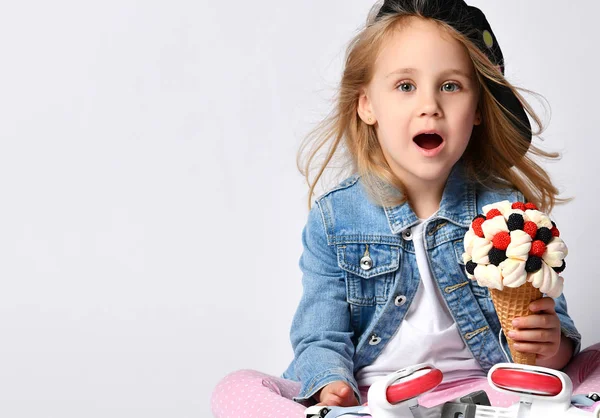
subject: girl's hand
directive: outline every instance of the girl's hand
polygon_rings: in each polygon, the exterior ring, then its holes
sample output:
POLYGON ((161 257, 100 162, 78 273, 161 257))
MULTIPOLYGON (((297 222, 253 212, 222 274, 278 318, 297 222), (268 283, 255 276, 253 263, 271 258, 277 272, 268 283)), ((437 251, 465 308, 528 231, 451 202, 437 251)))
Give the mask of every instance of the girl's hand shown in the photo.
POLYGON ((534 313, 526 317, 514 318, 513 325, 516 329, 508 333, 508 337, 515 339, 514 349, 520 352, 527 353, 537 353, 537 359, 543 360, 554 357, 558 353, 561 341, 561 330, 560 321, 555 311, 555 303, 553 299, 549 297, 544 297, 531 303, 529 309, 534 313))
POLYGON ((316 405, 331 406, 339 406, 343 407, 358 406, 358 402, 351 387, 345 381, 335 381, 322 388, 315 396, 320 402, 316 405))

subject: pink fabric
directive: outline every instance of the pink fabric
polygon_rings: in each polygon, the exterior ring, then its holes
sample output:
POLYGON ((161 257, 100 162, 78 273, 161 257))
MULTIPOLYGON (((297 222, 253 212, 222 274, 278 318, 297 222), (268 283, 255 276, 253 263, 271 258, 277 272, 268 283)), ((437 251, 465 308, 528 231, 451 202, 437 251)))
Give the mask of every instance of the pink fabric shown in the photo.
MULTIPOLYGON (((305 407, 291 400, 298 394, 300 387, 299 383, 250 370, 241 370, 228 375, 216 386, 211 399, 211 406, 214 416, 218 418, 236 418, 240 417, 249 418, 304 418, 305 407)), ((485 390, 493 406, 508 407, 519 400, 519 396, 504 394, 496 391, 489 386, 486 378, 473 378, 438 386, 435 391, 424 395, 419 399, 419 403, 426 407, 438 405, 478 390, 485 390)), ((587 394, 591 392, 600 392, 600 344, 596 344, 583 351, 571 361, 565 370, 573 382, 573 394, 587 394)), ((600 402, 592 407, 582 409, 593 410, 600 402)))
MULTIPOLYGON (((564 370, 569 376, 573 383, 573 394, 588 394, 592 392, 600 393, 600 342, 586 349, 573 358, 564 370)), ((596 402, 595 406, 581 409, 594 410, 600 403, 596 402)))
POLYGON ((292 400, 290 400, 300 392, 300 383, 272 376, 251 370, 240 370, 230 374, 220 381, 213 392, 211 400, 211 406, 214 416, 218 418, 269 418, 304 418, 304 411, 306 407, 292 400))

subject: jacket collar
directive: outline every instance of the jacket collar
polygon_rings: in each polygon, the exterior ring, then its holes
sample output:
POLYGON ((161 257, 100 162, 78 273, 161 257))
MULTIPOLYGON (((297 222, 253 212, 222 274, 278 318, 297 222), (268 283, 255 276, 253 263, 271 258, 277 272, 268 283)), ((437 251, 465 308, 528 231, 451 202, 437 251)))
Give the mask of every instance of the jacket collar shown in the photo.
MULTIPOLYGON (((440 204, 439 211, 430 219, 444 219, 462 227, 468 228, 476 214, 477 216, 475 185, 467 179, 463 164, 459 161, 452 169, 445 186, 440 204)), ((397 206, 384 208, 391 231, 395 234, 397 234, 420 221, 407 202, 397 206)))

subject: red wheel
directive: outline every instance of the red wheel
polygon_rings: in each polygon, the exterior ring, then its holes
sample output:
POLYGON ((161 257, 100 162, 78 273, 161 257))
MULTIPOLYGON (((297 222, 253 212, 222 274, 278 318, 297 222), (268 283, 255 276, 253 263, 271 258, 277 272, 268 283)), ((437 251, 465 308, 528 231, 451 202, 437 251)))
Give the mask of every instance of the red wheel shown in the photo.
POLYGON ((549 396, 557 396, 562 390, 562 381, 556 376, 541 372, 522 370, 508 369, 498 368, 492 373, 491 378, 492 382, 500 388, 519 393, 526 393, 549 396))
POLYGON ((438 386, 444 377, 441 371, 437 369, 422 369, 430 371, 425 374, 409 380, 394 384, 388 387, 386 391, 386 396, 389 403, 394 404, 416 397, 438 386))

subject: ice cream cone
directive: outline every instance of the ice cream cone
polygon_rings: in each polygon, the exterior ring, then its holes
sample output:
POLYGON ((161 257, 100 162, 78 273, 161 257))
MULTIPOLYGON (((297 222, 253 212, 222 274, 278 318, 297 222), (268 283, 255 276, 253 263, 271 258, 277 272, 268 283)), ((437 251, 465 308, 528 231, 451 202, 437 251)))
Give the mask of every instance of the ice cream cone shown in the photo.
POLYGON ((463 240, 464 248, 463 260, 467 277, 477 281, 478 286, 487 287, 490 291, 500 323, 505 334, 514 362, 520 364, 535 365, 537 355, 518 352, 514 349, 515 341, 508 337, 508 333, 513 329, 512 322, 515 318, 531 315, 529 308, 531 302, 541 298, 543 294, 553 298, 559 297, 562 293, 564 280, 560 275, 566 267, 564 259, 569 251, 560 236, 560 232, 549 216, 537 210, 536 204, 520 202, 511 203, 506 200, 483 206, 483 214, 478 214, 473 220, 463 240))
POLYGON ((527 281, 525 284, 515 288, 505 286, 503 290, 490 289, 494 305, 502 328, 507 339, 513 360, 517 364, 535 365, 536 361, 536 353, 523 353, 516 351, 513 347, 515 341, 508 337, 508 332, 514 328, 512 324, 513 319, 532 314, 529 308, 531 302, 541 298, 542 294, 539 289, 535 287, 527 281))

